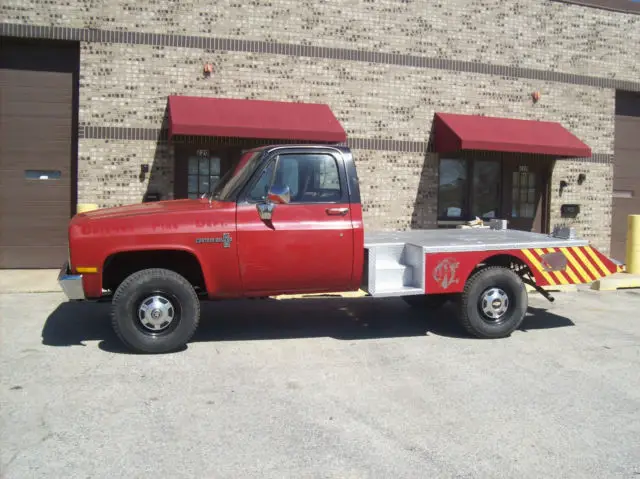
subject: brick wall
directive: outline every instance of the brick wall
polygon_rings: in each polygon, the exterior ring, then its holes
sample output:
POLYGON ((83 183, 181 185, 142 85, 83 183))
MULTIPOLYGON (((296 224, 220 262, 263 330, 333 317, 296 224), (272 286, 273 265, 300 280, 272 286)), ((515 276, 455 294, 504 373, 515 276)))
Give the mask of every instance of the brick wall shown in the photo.
POLYGON ((173 194, 173 149, 164 141, 155 140, 165 121, 167 94, 182 94, 329 103, 353 143, 362 185, 365 222, 369 228, 395 229, 436 226, 437 156, 426 152, 434 112, 442 111, 558 121, 591 146, 598 161, 557 161, 552 178, 551 223, 564 222, 558 215, 561 203, 580 202, 584 210, 574 226, 603 250, 607 250, 611 215, 611 156, 613 152, 614 102, 615 87, 640 91, 640 52, 630 46, 640 43, 640 16, 541 0, 428 1, 324 2, 281 0, 226 1, 223 7, 211 7, 211 2, 163 2, 139 1, 54 3, 42 0, 5 0, 0 8, 2 33, 81 40, 80 121, 82 132, 79 150, 79 202, 96 202, 104 206, 140 201, 147 188, 158 189, 168 198, 173 194), (152 174, 141 181, 139 174, 141 163, 152 164, 152 174), (203 63, 213 63, 215 72, 207 79, 201 74, 203 63), (561 198, 556 191, 561 178, 570 183, 561 198), (584 185, 574 185, 578 172, 587 172, 588 178, 584 185), (533 105, 529 94, 540 90, 542 99, 533 105), (371 140, 394 140, 381 147, 371 140), (142 130, 142 140, 116 138, 136 136, 142 130), (116 135, 104 127, 120 127, 116 135))
POLYGON ((104 126, 159 127, 164 119, 168 94, 181 94, 328 103, 351 137, 420 141, 428 141, 434 111, 454 111, 459 113, 504 115, 512 117, 559 121, 585 141, 598 153, 611 153, 613 144, 614 91, 609 89, 536 80, 509 78, 475 73, 425 69, 393 65, 380 65, 329 59, 323 60, 273 54, 227 53, 181 48, 84 43, 81 52, 80 122, 104 126), (201 72, 205 62, 213 62, 215 71, 211 77, 204 77, 201 72), (543 96, 538 104, 532 104, 530 94, 537 89, 543 96))
POLYGON ((590 240, 598 249, 607 254, 610 249, 610 237, 612 214, 612 190, 613 166, 609 164, 599 164, 575 160, 564 160, 556 162, 552 176, 552 182, 550 208, 550 225, 560 224, 573 226, 580 237, 590 240), (577 204, 581 204, 581 214, 575 219, 561 218, 560 213, 561 204, 577 204), (579 185, 577 181, 579 173, 584 173, 586 178, 583 184, 579 185), (560 192, 560 180, 566 181, 569 185, 560 192))
POLYGON ((166 199, 172 197, 174 176, 173 148, 165 142, 134 140, 136 141, 93 139, 83 139, 79 143, 78 186, 78 203, 98 204, 100 208, 140 202, 147 191, 161 191, 166 199), (141 164, 148 164, 151 170, 141 178, 141 164))
POLYGON ((631 47, 640 44, 640 16, 542 0, 451 0, 438 2, 423 0, 330 1, 296 0, 265 0, 212 2, 201 0, 186 2, 162 2, 139 0, 53 2, 46 0, 4 0, 0 12, 1 22, 114 30, 237 38, 355 49, 365 49, 393 53, 406 53, 450 59, 471 60, 500 65, 516 65, 549 70, 620 78, 635 81, 640 77, 639 53, 631 47))

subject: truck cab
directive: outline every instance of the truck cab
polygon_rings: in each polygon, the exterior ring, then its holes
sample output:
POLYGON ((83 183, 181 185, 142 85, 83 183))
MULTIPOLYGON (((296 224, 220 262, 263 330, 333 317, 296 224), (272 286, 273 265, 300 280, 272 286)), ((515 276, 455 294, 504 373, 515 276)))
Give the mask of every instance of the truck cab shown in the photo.
POLYGON ((197 200, 181 200, 141 204, 94 211, 78 215, 72 219, 69 229, 70 258, 68 272, 82 274, 83 297, 95 299, 114 293, 126 276, 145 266, 166 267, 183 273, 195 283, 199 293, 209 299, 260 296, 288 293, 336 291, 358 289, 360 282, 363 254, 363 226, 358 181, 351 153, 344 147, 304 146, 259 148, 245 153, 236 168, 223 177, 210 194, 197 200))

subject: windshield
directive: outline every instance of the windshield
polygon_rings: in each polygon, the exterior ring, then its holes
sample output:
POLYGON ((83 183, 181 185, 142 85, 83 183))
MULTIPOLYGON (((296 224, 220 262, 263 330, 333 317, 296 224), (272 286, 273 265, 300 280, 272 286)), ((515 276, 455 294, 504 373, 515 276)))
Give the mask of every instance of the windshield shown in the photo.
POLYGON ((254 171, 258 163, 260 155, 263 151, 253 151, 243 154, 236 166, 228 171, 219 181, 211 193, 210 199, 224 201, 228 199, 242 186, 254 171))

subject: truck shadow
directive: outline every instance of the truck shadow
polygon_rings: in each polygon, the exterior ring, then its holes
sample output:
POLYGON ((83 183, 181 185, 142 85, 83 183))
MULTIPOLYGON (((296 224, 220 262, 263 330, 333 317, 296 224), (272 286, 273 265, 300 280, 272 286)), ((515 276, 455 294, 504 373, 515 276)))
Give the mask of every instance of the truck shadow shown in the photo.
MULTIPOLYGON (((342 340, 359 340, 433 335, 461 339, 472 339, 456 321, 454 305, 449 304, 436 311, 410 309, 401 299, 341 298, 323 299, 279 300, 246 300, 203 303, 201 323, 191 342, 243 341, 327 337, 342 340)), ((115 353, 127 353, 112 330, 109 319, 110 305, 106 303, 78 303, 68 302, 58 306, 47 319, 42 331, 42 344, 52 346, 85 346, 87 341, 100 341, 99 346, 102 350, 115 353)), ((528 314, 521 326, 520 331, 573 326, 573 321, 541 308, 530 307, 528 314)))

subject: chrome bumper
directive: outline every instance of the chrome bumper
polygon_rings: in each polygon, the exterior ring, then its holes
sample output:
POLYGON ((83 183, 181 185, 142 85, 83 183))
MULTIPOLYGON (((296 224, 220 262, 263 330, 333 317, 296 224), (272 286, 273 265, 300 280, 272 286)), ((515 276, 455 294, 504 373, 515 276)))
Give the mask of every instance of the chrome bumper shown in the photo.
POLYGON ((58 276, 58 282, 61 288, 69 300, 84 300, 85 298, 82 281, 82 274, 70 274, 68 263, 65 263, 61 269, 58 276))

